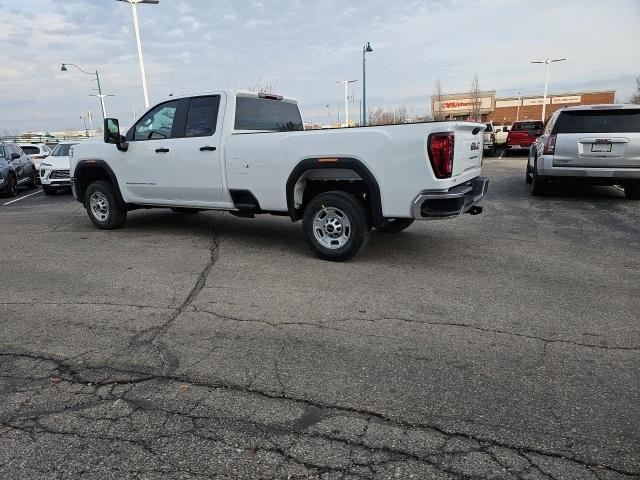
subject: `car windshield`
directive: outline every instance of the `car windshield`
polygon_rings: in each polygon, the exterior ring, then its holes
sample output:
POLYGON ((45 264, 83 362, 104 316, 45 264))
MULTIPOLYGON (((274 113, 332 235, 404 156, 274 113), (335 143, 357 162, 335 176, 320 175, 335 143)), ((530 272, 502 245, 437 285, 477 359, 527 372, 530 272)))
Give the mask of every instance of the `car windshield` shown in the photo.
POLYGON ((34 146, 21 146, 21 148, 24 152, 25 154, 30 155, 36 155, 40 154, 40 150, 38 147, 34 146))
POLYGON ((72 146, 76 144, 58 144, 53 151, 52 156, 69 156, 69 151, 71 147, 72 146))
POLYGON ((538 130, 542 128, 542 122, 525 122, 521 123, 515 123, 512 128, 512 131, 536 130, 538 130))
POLYGON ((621 109, 619 110, 592 110, 569 112, 563 112, 558 120, 557 127, 557 133, 640 133, 640 109, 621 109))

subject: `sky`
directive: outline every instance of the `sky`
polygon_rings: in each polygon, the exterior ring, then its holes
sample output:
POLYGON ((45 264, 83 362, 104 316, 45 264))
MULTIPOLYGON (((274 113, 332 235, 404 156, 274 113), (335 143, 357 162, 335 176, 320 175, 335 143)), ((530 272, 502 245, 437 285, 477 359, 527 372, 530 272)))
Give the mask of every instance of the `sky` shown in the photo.
MULTIPOLYGON (((544 66, 529 63, 533 60, 567 57, 567 61, 551 67, 550 93, 605 89, 617 89, 617 101, 626 101, 632 95, 640 67, 640 0, 537 0, 533 3, 514 0, 304 0, 160 0, 159 5, 140 5, 138 10, 151 104, 159 102, 169 95, 272 85, 278 93, 299 99, 305 122, 335 122, 344 106, 344 91, 338 80, 358 79, 352 86, 356 102, 362 98, 362 47, 370 41, 374 51, 367 55, 367 101, 370 107, 406 106, 413 115, 427 114, 435 79, 440 78, 447 94, 467 91, 476 72, 483 90, 496 90, 498 95, 543 94, 544 66)), ((4 67, 0 69, 0 134, 24 131, 54 131, 83 128, 83 117, 90 108, 95 124, 101 121, 99 102, 94 96, 95 80, 71 68, 66 72, 60 71, 61 62, 74 63, 88 71, 99 71, 104 93, 115 95, 106 99, 108 115, 120 118, 122 125, 131 124, 134 114, 145 109, 130 5, 113 0, 0 0, 0 42, 4 67)))

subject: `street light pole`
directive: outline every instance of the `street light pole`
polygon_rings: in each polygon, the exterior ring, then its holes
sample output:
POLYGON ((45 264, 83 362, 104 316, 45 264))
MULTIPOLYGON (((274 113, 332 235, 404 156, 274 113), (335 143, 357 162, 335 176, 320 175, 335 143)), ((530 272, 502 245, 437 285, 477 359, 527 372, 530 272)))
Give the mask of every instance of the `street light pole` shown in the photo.
POLYGON ((547 59, 543 61, 532 61, 531 64, 545 64, 545 82, 543 102, 542 117, 543 123, 546 119, 546 108, 548 92, 548 86, 550 70, 550 64, 552 63, 566 61, 566 58, 554 59, 547 59))
POLYGON ((363 84, 362 112, 362 126, 367 126, 366 97, 366 53, 374 52, 369 42, 368 42, 363 48, 363 74, 362 78, 363 84))
POLYGON ((81 72, 87 75, 93 76, 94 74, 97 83, 98 95, 91 95, 100 98, 102 112, 103 116, 103 121, 107 117, 105 103, 104 98, 108 96, 113 96, 111 95, 106 95, 102 93, 101 84, 98 70, 92 73, 84 70, 78 66, 74 64, 70 63, 62 63, 61 71, 68 72, 67 66, 73 66, 81 72))
POLYGON ((344 96, 345 104, 345 127, 349 128, 349 99, 348 88, 349 84, 357 82, 359 80, 343 80, 345 81, 340 81, 336 82, 336 83, 344 85, 344 89, 345 97, 344 96))
POLYGON ((141 78, 145 104, 145 108, 149 109, 149 99, 143 55, 137 11, 137 4, 158 4, 160 0, 117 0, 120 1, 131 3, 132 8, 133 20, 136 39, 140 68, 141 78))

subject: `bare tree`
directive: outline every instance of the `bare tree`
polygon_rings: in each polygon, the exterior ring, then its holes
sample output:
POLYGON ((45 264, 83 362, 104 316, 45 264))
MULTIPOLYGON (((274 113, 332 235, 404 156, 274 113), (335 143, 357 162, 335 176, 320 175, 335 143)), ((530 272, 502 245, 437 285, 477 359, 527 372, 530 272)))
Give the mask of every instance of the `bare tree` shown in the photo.
POLYGON ((640 76, 636 78, 637 87, 636 92, 632 95, 630 99, 630 103, 639 104, 640 104, 640 76))
POLYGON ((434 120, 439 121, 443 120, 444 116, 442 107, 443 99, 443 88, 442 83, 440 78, 437 78, 434 83, 432 101, 432 115, 434 120))
POLYGON ((407 123, 407 109, 404 105, 393 109, 387 110, 380 108, 369 110, 369 125, 387 125, 407 123))
POLYGON ((231 81, 227 81, 228 88, 234 90, 245 90, 251 92, 271 94, 277 93, 278 86, 278 82, 271 79, 258 76, 255 80, 249 81, 239 81, 235 79, 231 81))
POLYGON ((481 109, 481 93, 478 75, 477 76, 477 72, 472 79, 470 93, 471 104, 470 121, 481 121, 480 107, 481 109))

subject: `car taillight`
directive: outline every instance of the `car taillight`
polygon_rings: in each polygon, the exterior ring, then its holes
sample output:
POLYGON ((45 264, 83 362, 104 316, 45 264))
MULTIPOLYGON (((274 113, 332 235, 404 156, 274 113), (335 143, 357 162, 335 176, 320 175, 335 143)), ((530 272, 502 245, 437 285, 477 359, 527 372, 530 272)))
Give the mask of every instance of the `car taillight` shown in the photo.
POLYGON ((554 134, 548 137, 545 142, 543 152, 544 155, 554 155, 557 136, 554 134))
POLYGON ((431 164, 436 177, 440 179, 449 178, 452 176, 454 151, 454 135, 452 131, 447 133, 439 133, 431 134, 428 138, 428 153, 431 164))

